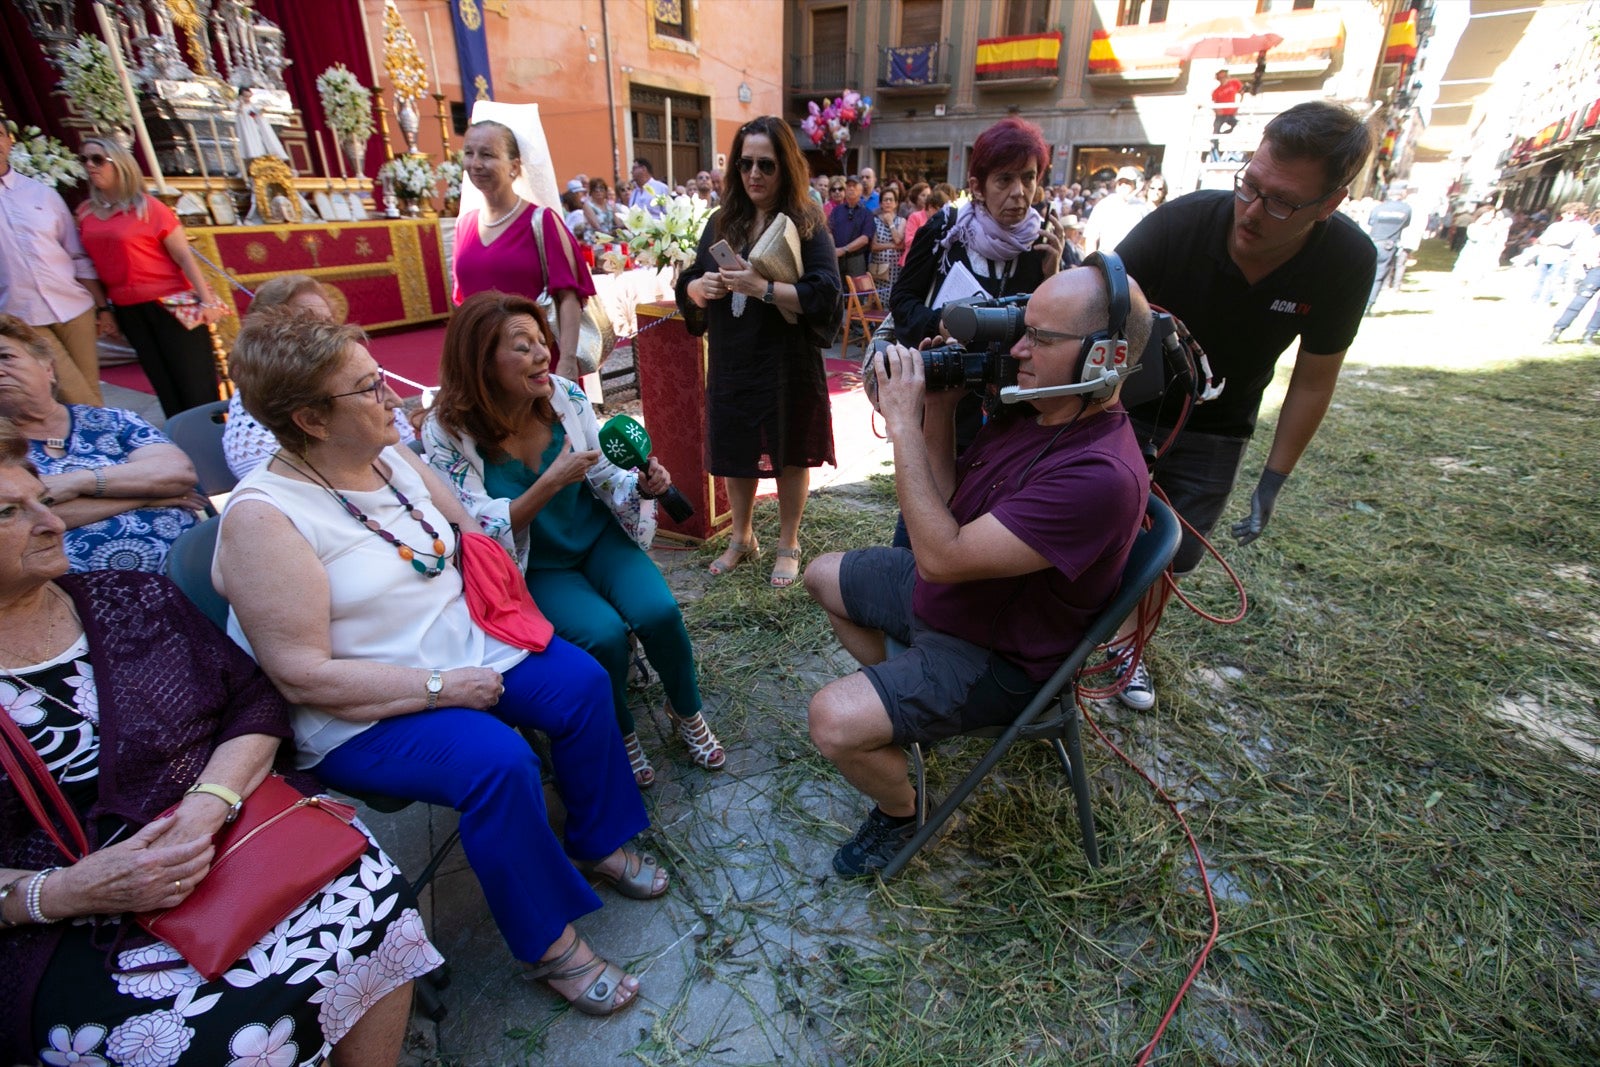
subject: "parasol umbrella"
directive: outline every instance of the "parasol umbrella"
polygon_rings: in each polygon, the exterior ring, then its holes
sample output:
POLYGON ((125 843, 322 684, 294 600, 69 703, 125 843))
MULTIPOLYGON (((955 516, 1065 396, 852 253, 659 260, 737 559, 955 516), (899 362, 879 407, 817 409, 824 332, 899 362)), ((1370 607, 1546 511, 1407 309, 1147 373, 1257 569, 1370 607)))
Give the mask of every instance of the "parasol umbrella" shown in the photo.
POLYGON ((1257 62, 1249 92, 1258 95, 1265 70, 1266 52, 1283 41, 1283 37, 1270 29, 1264 15, 1220 17, 1195 24, 1185 29, 1177 42, 1165 49, 1165 53, 1187 60, 1198 58, 1226 58, 1257 53, 1257 62))

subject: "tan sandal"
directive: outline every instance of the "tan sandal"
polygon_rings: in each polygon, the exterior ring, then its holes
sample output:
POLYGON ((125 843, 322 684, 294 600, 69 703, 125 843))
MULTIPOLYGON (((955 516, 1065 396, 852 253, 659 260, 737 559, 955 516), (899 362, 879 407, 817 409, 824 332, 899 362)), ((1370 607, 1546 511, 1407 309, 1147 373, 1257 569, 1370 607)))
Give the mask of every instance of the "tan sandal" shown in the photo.
POLYGON ((568 949, 555 958, 530 967, 526 973, 528 979, 548 983, 583 978, 599 969, 599 973, 577 998, 570 998, 553 986, 549 987, 581 1013, 592 1016, 608 1016, 629 1006, 637 998, 638 988, 629 991, 627 999, 617 1004, 614 997, 628 975, 621 967, 602 958, 596 953, 585 963, 571 967, 565 966, 585 943, 582 938, 575 935, 568 949))
POLYGON ((657 888, 655 880, 656 873, 662 869, 654 856, 624 849, 622 853, 624 860, 624 872, 619 875, 600 869, 598 861, 573 861, 579 871, 592 878, 598 878, 608 883, 621 895, 638 900, 651 900, 664 895, 670 888, 670 879, 657 888))
POLYGON ((647 789, 655 783, 656 777, 653 767, 643 751, 637 733, 633 732, 624 736, 625 747, 630 763, 630 767, 639 789, 647 789))
POLYGON ((799 561, 802 554, 800 548, 781 548, 775 549, 775 555, 779 561, 774 567, 774 571, 770 579, 770 584, 776 588, 786 588, 794 584, 800 577, 799 561), (796 569, 794 575, 781 575, 777 573, 777 567, 782 565, 781 560, 790 559, 796 561, 796 569))
POLYGON ((758 542, 753 538, 747 542, 731 539, 728 549, 708 566, 708 572, 715 576, 724 575, 746 560, 760 557, 761 550, 758 542), (724 559, 731 555, 732 558, 724 563, 724 559))
POLYGON ((710 770, 720 769, 726 763, 726 754, 717 738, 703 718, 703 713, 698 713, 687 719, 674 717, 679 735, 687 746, 692 760, 699 767, 710 770))

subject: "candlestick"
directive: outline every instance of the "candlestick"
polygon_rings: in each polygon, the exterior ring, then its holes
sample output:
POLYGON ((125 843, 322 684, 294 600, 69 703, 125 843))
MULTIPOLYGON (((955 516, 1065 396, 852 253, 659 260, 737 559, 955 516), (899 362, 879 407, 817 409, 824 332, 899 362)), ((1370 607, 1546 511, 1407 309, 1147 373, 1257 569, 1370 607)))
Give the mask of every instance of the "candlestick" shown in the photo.
POLYGON ((450 129, 447 111, 445 103, 446 97, 441 91, 432 94, 436 103, 437 113, 441 134, 442 154, 447 159, 450 154, 450 129))
POLYGON ((385 161, 393 160, 395 154, 391 142, 386 110, 383 105, 380 87, 375 85, 372 90, 379 124, 379 133, 384 147, 385 161))
POLYGON ((373 50, 372 37, 368 20, 366 0, 356 0, 371 73, 371 77, 374 83, 378 81, 381 70, 376 61, 373 50))
MULTIPOLYGON (((225 179, 226 174, 226 169, 224 159, 222 155, 222 143, 218 129, 216 119, 213 114, 209 119, 210 126, 213 137, 213 142, 219 152, 219 167, 225 179)), ((245 176, 241 168, 241 177, 245 176)))
POLYGON ((333 139, 335 146, 336 158, 338 162, 342 182, 348 189, 348 183, 349 175, 340 140, 336 135, 333 139))
POLYGON ((210 193, 210 182, 208 170, 201 147, 196 136, 192 125, 188 125, 188 131, 190 140, 197 157, 198 163, 207 193, 210 193))
POLYGON ((429 12, 424 11, 425 34, 427 39, 430 63, 432 69, 435 91, 442 94, 442 85, 439 75, 429 12))
POLYGON ((321 130, 317 128, 314 132, 318 150, 322 165, 325 177, 329 179, 331 188, 331 169, 328 164, 326 153, 321 130))

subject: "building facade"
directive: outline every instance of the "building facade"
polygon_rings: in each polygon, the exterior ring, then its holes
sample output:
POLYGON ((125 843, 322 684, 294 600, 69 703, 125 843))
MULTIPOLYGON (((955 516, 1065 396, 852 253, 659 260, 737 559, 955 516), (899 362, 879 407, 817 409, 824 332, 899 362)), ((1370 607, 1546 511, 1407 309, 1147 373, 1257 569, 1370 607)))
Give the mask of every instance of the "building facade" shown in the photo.
POLYGON ((1384 62, 1390 22, 1405 5, 1399 0, 1044 0, 790 0, 784 25, 788 116, 799 123, 809 104, 853 88, 873 98, 873 123, 854 134, 844 159, 812 152, 814 171, 828 173, 874 166, 884 178, 964 182, 971 143, 984 129, 1011 113, 1040 125, 1051 147, 1050 180, 1057 183, 1101 181, 1125 164, 1165 174, 1173 193, 1225 184, 1258 140, 1267 118, 1305 99, 1331 99, 1357 107, 1381 128, 1385 98, 1392 94, 1400 72, 1384 62), (1214 136, 1212 93, 1222 68, 1249 86, 1260 66, 1259 91, 1240 100, 1237 127, 1214 136), (1240 49, 1231 32, 1239 26, 1276 36, 1265 48, 1240 49))
MULTIPOLYGON (((776 1, 750 3, 728 0, 479 0, 491 67, 494 99, 501 102, 537 102, 557 174, 565 180, 578 173, 627 181, 633 157, 649 157, 656 177, 676 186, 692 179, 698 170, 716 167, 740 125, 758 115, 782 113, 782 5, 776 1)), ((436 0, 397 0, 400 13, 420 38, 426 12, 437 38, 428 49, 453 112, 451 126, 460 131, 474 96, 463 89, 447 12, 436 0)), ((438 123, 423 123, 423 151, 438 151, 438 123)), ((382 25, 384 0, 363 0, 372 27, 382 25)))

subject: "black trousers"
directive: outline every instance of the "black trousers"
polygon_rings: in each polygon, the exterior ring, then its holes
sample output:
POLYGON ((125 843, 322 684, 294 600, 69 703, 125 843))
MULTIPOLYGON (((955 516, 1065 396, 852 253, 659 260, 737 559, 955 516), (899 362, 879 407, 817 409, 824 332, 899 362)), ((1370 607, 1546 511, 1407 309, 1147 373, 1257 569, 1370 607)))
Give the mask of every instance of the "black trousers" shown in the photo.
POLYGON ((154 389, 165 415, 170 417, 184 410, 220 399, 209 330, 202 326, 189 331, 156 300, 133 305, 115 307, 114 312, 119 328, 134 349, 141 367, 154 389))

